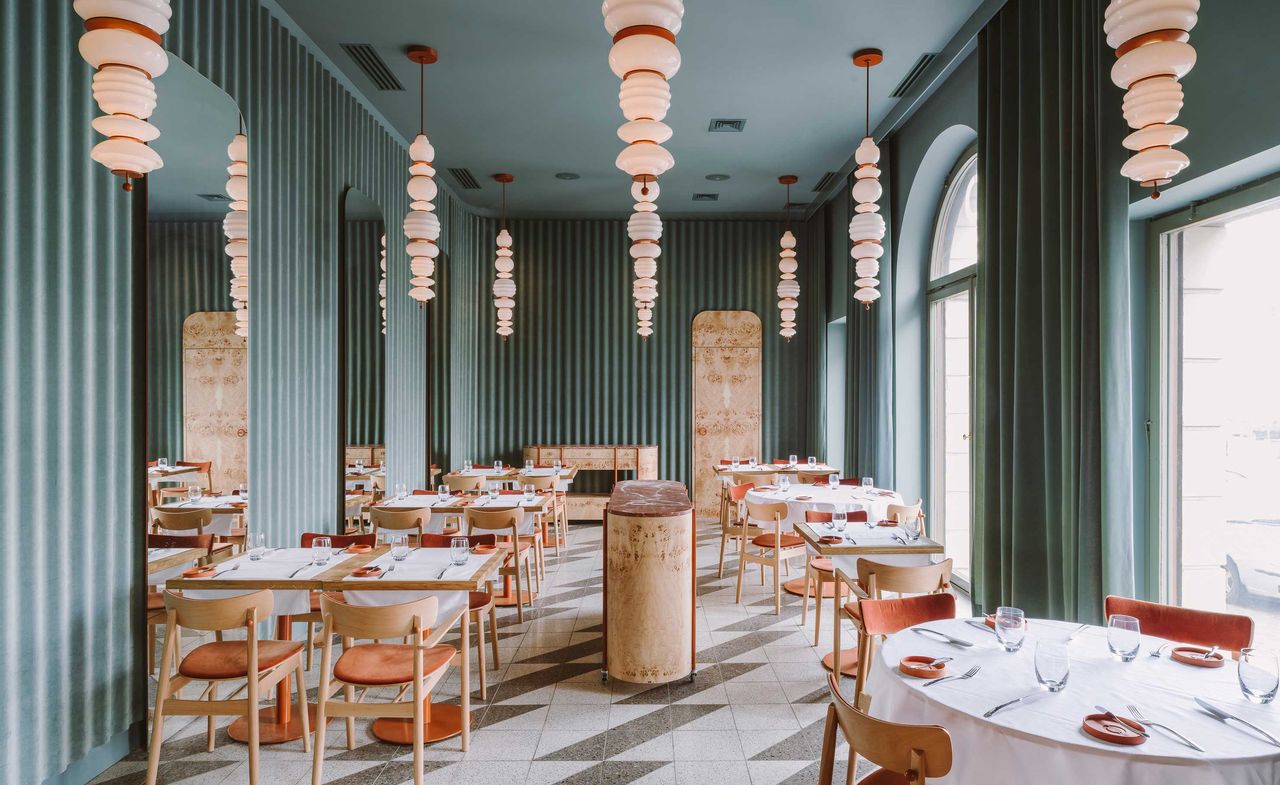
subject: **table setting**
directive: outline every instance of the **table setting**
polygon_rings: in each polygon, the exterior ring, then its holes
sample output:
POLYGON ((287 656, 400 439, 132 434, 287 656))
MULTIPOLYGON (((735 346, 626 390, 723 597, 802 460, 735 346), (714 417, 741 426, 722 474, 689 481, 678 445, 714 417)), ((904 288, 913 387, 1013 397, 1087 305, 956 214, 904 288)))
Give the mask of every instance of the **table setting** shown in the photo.
MULTIPOLYGON (((188 490, 189 498, 182 501, 158 506, 157 509, 165 512, 204 509, 209 509, 214 512, 209 525, 205 527, 205 533, 225 536, 230 535, 237 524, 237 518, 247 512, 249 503, 247 493, 238 491, 231 494, 206 495, 200 487, 194 485, 188 490)), ((185 534, 190 532, 158 529, 157 533, 185 534)))
POLYGON ((474 589, 492 560, 501 556, 495 547, 469 547, 465 537, 458 537, 450 548, 416 548, 409 546, 407 540, 400 538, 385 551, 381 552, 342 578, 340 587, 347 602, 357 605, 382 605, 406 602, 428 596, 439 597, 439 619, 450 618, 467 603, 467 589, 474 589), (441 588, 396 590, 396 585, 409 582, 438 586, 441 588), (459 583, 458 588, 448 588, 451 583, 459 583))
POLYGON ((196 599, 214 599, 237 595, 264 588, 273 590, 273 613, 278 616, 303 614, 310 611, 309 590, 319 587, 320 577, 360 554, 357 548, 332 548, 328 538, 316 538, 311 548, 269 548, 255 541, 247 553, 206 567, 182 572, 181 586, 186 596, 196 599))
POLYGON ((873 716, 895 722, 943 725, 952 736, 955 758, 952 772, 938 783, 1023 782, 1027 772, 1037 772, 1036 783, 1188 783, 1280 783, 1280 706, 1274 702, 1279 677, 1275 653, 1245 650, 1239 662, 1203 647, 1181 647, 1199 652, 1209 666, 1185 664, 1169 656, 1179 644, 1142 634, 1136 618, 1112 616, 1108 628, 1024 617, 1018 609, 1000 608, 992 618, 931 621, 889 636, 872 662, 867 688, 873 716))
POLYGON ((886 519, 889 504, 902 504, 902 497, 894 491, 876 488, 870 485, 809 484, 791 483, 782 475, 777 486, 761 486, 748 491, 746 500, 758 503, 786 502, 788 509, 788 517, 783 524, 795 524, 803 521, 807 510, 834 512, 838 507, 847 512, 862 510, 867 512, 869 522, 878 523, 886 519))

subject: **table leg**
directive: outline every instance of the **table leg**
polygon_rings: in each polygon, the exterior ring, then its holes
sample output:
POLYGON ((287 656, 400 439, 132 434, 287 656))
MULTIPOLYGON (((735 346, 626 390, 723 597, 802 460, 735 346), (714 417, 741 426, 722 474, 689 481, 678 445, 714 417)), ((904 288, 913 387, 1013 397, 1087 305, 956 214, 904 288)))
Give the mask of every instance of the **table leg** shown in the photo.
MULTIPOLYGON (((300 718, 294 715, 291 694, 291 674, 282 679, 276 687, 276 706, 263 708, 259 712, 259 744, 278 744, 302 738, 302 724, 300 718)), ((248 719, 242 717, 234 721, 228 728, 228 735, 236 741, 247 742, 249 737, 248 719)), ((279 615, 277 619, 277 627, 276 636, 278 640, 292 640, 291 624, 292 620, 290 615, 279 615)), ((311 727, 315 728, 316 707, 311 703, 304 708, 310 712, 311 727)))

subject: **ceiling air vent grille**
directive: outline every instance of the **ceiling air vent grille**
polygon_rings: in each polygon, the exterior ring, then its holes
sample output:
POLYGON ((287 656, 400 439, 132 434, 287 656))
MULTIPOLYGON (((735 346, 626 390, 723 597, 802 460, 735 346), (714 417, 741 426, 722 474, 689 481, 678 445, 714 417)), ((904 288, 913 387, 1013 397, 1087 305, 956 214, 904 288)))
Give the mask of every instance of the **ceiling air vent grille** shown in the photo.
POLYGON ((711 202, 718 201, 719 195, 718 193, 694 193, 692 197, 692 201, 697 202, 711 202))
POLYGON ((812 192, 819 193, 825 191, 837 177, 837 172, 829 171, 822 176, 812 188, 812 192))
POLYGON ((468 168, 449 168, 448 172, 458 184, 461 189, 468 190, 476 190, 480 189, 480 185, 468 168))
POLYGON ((386 91, 403 91, 404 87, 372 45, 366 44, 340 44, 341 49, 352 59, 379 90, 386 91))
POLYGON ((810 206, 811 202, 796 202, 792 201, 794 202, 789 202, 785 205, 785 209, 796 210, 806 208, 810 206))
POLYGON ((202 194, 196 194, 197 197, 209 202, 220 203, 226 203, 231 201, 230 197, 224 194, 218 193, 206 193, 202 194))
POLYGON ((916 62, 911 69, 890 94, 891 98, 901 98, 908 94, 925 71, 936 57, 937 53, 924 53, 916 62))
POLYGON ((746 119, 711 119, 708 129, 709 132, 742 132, 745 127, 746 119))

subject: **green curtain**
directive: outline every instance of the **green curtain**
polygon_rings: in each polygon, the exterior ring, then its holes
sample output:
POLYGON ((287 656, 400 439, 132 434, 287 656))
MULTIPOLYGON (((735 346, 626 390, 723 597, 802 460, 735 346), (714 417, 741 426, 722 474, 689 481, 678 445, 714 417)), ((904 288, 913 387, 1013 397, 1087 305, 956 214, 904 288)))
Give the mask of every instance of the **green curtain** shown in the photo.
POLYGON ((1103 443, 1115 421, 1132 415, 1114 401, 1124 383, 1126 358, 1111 350, 1124 326, 1103 312, 1119 305, 1110 283, 1113 268, 1127 265, 1126 183, 1117 170, 1123 160, 1121 97, 1107 78, 1112 55, 1102 35, 1103 0, 1012 0, 979 36, 980 241, 983 270, 979 281, 975 432, 977 436, 974 535, 974 603, 983 610, 1010 603, 1035 616, 1098 621, 1104 592, 1131 589, 1132 545, 1124 499, 1133 489, 1114 483, 1116 463, 1103 455, 1118 452, 1123 462, 1126 444, 1103 443))
MULTIPOLYGON (((382 220, 349 220, 345 226, 345 264, 343 270, 346 289, 346 365, 346 444, 384 444, 385 380, 385 337, 382 332, 378 288, 382 272, 379 265, 384 227, 382 220)), ((388 292, 393 295, 397 290, 388 279, 388 292)), ((395 242, 400 238, 392 237, 390 242, 395 242)))

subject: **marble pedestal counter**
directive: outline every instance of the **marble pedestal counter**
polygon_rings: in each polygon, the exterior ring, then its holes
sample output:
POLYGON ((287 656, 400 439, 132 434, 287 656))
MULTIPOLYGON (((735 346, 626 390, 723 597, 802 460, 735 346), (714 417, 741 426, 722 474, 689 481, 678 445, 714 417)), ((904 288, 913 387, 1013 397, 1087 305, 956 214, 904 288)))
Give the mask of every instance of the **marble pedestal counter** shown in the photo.
POLYGON ((617 483, 604 514, 604 676, 635 683, 664 683, 692 676, 696 658, 694 618, 696 566, 696 537, 692 504, 685 485, 677 481, 637 480, 617 483))

